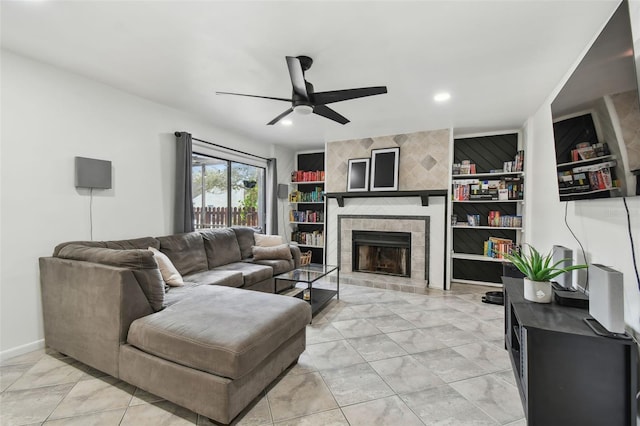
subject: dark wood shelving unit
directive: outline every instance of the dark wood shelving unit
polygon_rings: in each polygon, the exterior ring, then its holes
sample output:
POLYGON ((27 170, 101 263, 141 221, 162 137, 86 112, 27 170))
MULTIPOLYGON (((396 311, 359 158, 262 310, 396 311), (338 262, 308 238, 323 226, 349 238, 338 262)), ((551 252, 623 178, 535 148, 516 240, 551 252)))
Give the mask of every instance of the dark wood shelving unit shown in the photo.
POLYGON ((505 293, 505 347, 509 353, 517 385, 529 426, 603 425, 612 426, 623 426, 636 425, 637 407, 636 403, 638 350, 635 341, 599 336, 584 322, 584 318, 592 318, 586 309, 573 308, 554 304, 538 304, 524 299, 522 278, 502 277, 505 293))

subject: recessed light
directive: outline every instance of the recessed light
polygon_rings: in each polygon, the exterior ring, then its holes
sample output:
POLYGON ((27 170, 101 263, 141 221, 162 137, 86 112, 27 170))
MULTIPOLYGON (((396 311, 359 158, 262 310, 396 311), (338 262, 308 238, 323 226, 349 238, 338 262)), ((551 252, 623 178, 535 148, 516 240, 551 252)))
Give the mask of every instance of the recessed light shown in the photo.
POLYGON ((443 93, 439 93, 434 96, 434 100, 437 102, 442 102, 450 99, 451 97, 451 95, 450 94, 446 92, 441 92, 443 93))
POLYGON ((290 126, 292 125, 292 121, 287 119, 288 120, 282 120, 281 123, 283 126, 290 126))

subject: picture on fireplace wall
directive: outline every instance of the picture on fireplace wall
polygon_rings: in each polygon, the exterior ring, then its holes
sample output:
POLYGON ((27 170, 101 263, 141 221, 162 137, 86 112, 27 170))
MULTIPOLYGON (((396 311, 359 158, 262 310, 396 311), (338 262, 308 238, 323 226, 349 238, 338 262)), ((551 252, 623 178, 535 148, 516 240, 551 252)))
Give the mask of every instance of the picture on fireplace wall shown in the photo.
POLYGON ((394 191, 398 190, 399 158, 400 147, 377 149, 372 150, 371 167, 371 191, 394 191))
POLYGON ((361 192, 369 190, 369 176, 370 158, 365 158, 363 159, 350 159, 348 162, 348 173, 347 192, 361 192))

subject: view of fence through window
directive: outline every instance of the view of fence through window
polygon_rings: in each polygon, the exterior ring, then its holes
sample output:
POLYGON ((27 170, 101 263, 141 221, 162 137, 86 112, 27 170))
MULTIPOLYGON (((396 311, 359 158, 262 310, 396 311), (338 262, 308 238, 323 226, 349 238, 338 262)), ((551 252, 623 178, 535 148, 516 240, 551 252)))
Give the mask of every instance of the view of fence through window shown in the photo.
POLYGON ((192 158, 192 188, 194 215, 194 229, 217 228, 237 225, 250 226, 263 226, 264 218, 264 185, 265 169, 260 167, 194 154, 192 158))

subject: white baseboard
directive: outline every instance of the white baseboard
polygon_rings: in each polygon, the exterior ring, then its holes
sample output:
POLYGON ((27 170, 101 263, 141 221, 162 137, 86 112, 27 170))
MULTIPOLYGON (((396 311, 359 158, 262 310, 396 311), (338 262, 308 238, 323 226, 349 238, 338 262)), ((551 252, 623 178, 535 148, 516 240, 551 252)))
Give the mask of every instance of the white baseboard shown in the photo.
POLYGON ((16 347, 0 352, 0 361, 4 361, 11 358, 30 352, 40 349, 45 348, 45 343, 44 338, 36 341, 23 345, 16 347))

